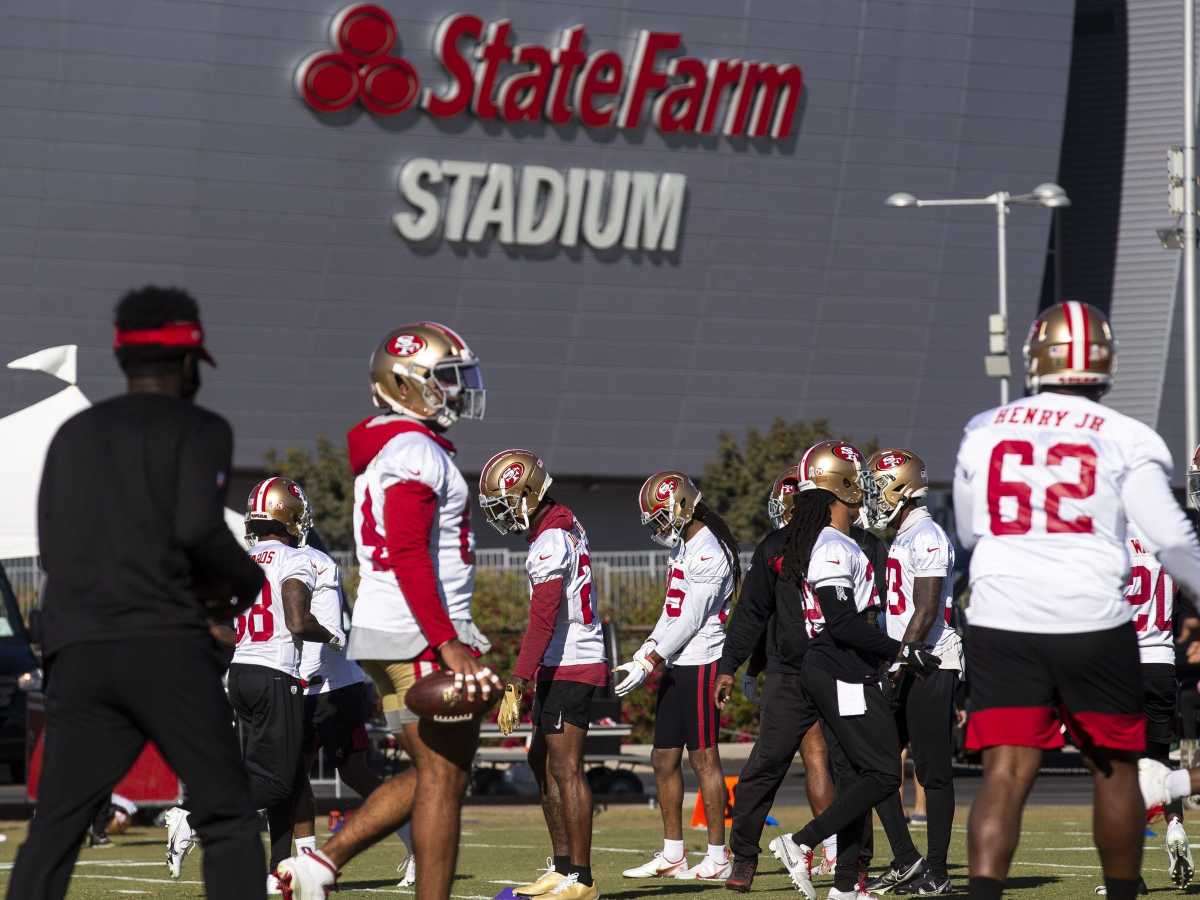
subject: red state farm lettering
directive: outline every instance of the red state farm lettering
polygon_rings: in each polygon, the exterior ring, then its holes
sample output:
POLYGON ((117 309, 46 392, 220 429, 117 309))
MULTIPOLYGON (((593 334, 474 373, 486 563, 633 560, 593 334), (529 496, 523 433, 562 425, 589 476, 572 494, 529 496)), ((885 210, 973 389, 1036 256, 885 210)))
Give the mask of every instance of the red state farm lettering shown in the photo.
POLYGON ((455 13, 442 20, 435 32, 433 53, 447 80, 442 86, 420 88, 417 72, 407 61, 391 53, 397 37, 396 24, 388 12, 374 4, 354 4, 334 18, 331 37, 338 50, 314 53, 303 61, 296 74, 296 86, 307 103, 318 112, 334 112, 360 103, 378 116, 391 116, 409 109, 415 102, 431 116, 444 119, 470 111, 481 119, 514 122, 546 121, 561 126, 576 120, 587 128, 639 128, 647 118, 662 132, 723 133, 727 135, 779 139, 791 134, 803 86, 803 74, 797 65, 735 59, 706 60, 676 55, 684 43, 680 33, 639 30, 628 65, 613 49, 585 50, 586 28, 578 24, 562 31, 554 47, 530 43, 512 45, 513 25, 507 18, 486 24, 476 14, 455 13))

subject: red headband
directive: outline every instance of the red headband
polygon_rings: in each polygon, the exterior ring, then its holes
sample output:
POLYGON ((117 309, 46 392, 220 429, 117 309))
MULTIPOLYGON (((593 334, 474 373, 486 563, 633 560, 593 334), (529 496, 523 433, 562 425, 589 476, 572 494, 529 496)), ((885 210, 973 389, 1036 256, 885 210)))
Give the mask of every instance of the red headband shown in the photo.
POLYGON ((152 345, 197 349, 201 358, 213 365, 215 363, 204 347, 204 331, 199 321, 180 321, 167 323, 155 329, 116 329, 114 337, 114 350, 122 347, 152 345))

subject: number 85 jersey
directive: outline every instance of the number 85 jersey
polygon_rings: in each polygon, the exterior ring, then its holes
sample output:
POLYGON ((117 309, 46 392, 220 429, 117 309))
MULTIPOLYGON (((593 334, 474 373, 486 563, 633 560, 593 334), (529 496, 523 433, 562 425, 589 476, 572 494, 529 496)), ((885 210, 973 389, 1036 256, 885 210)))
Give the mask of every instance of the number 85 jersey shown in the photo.
POLYGON ((1147 511, 1143 488, 1164 488, 1172 467, 1169 451, 1160 437, 1146 425, 1078 395, 1045 391, 980 414, 967 424, 957 458, 954 491, 955 514, 960 542, 975 549, 970 564, 971 597, 968 615, 971 626, 1035 633, 1078 633, 1111 629, 1129 621, 1132 609, 1123 595, 1129 563, 1126 545, 1126 508, 1136 503, 1140 519, 1182 516, 1178 508, 1147 511))

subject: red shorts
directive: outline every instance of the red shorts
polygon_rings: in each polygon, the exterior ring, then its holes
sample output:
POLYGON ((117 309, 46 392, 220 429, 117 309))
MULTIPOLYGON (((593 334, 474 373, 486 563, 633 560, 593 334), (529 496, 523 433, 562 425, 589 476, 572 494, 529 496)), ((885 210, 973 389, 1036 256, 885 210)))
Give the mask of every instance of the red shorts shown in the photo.
POLYGON ((967 629, 966 658, 971 707, 966 740, 967 750, 976 751, 995 746, 1025 746, 1051 750, 1064 745, 1063 725, 1079 749, 1099 748, 1139 753, 1145 750, 1146 727, 1137 639, 1132 624, 1104 631, 1068 634, 1033 634, 972 626, 967 629))

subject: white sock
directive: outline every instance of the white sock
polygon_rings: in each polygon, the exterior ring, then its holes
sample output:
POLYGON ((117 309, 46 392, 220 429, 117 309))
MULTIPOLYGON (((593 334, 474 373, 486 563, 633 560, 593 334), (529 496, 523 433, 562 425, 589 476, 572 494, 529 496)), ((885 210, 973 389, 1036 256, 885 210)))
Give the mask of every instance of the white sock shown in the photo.
POLYGON ((707 850, 707 856, 713 861, 720 864, 724 864, 728 859, 727 851, 724 844, 716 845, 709 844, 707 850))
POLYGON ((833 834, 822 841, 826 858, 831 859, 836 859, 837 855, 837 835, 833 834))
POLYGON ((684 858, 685 854, 683 840, 678 840, 664 839, 662 853, 665 860, 672 862, 676 862, 684 858))
POLYGON ((1189 771, 1185 769, 1178 769, 1170 772, 1166 780, 1166 785, 1172 799, 1177 799, 1191 795, 1190 775, 1189 771))
POLYGON ((294 838, 297 854, 302 854, 307 850, 311 852, 316 850, 317 844, 317 837, 315 835, 307 837, 298 837, 294 838))

